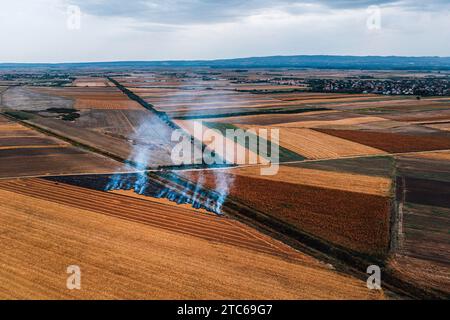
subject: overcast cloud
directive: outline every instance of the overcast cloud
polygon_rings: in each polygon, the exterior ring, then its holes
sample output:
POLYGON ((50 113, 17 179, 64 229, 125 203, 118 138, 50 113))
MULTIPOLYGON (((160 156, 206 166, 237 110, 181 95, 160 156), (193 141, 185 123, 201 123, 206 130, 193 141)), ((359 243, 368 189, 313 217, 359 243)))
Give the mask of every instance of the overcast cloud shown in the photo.
POLYGON ((386 1, 367 0, 357 1, 343 0, 299 1, 251 0, 247 1, 229 0, 216 1, 206 0, 127 0, 19 0, 11 1, 1 0, 0 25, 3 29, 0 62, 46 62, 191 59, 207 59, 272 55, 317 54, 384 55, 431 55, 450 56, 450 1, 439 0, 423 1, 414 0, 386 1), (72 18, 67 10, 72 5, 78 6, 81 11, 80 28, 68 28, 67 21, 72 18), (376 10, 368 10, 368 6, 378 6, 380 14, 379 21, 376 10), (367 26, 367 20, 377 23, 367 26))

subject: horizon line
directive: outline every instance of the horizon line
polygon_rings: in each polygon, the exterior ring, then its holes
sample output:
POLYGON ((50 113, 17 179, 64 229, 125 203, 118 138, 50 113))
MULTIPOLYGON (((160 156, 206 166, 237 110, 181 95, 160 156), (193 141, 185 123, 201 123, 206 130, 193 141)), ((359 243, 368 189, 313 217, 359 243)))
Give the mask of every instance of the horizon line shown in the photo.
POLYGON ((0 62, 0 65, 25 65, 29 64, 38 65, 53 65, 76 64, 112 63, 146 63, 154 62, 158 63, 171 62, 209 62, 229 60, 254 59, 262 58, 305 57, 346 57, 369 58, 429 58, 450 59, 450 56, 430 55, 423 55, 419 56, 413 55, 362 55, 336 54, 309 54, 287 55, 283 55, 254 56, 235 57, 227 58, 196 59, 172 59, 164 60, 160 59, 146 60, 108 60, 86 61, 75 61, 53 62, 0 62))

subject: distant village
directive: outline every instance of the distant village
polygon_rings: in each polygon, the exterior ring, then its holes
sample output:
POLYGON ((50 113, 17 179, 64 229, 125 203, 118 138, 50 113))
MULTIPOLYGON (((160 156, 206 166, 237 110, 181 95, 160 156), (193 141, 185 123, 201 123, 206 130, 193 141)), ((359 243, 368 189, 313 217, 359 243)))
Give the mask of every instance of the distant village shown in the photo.
POLYGON ((357 79, 345 78, 343 79, 272 79, 268 82, 285 85, 293 85, 306 86, 313 92, 353 93, 366 93, 390 95, 406 95, 429 96, 445 96, 450 95, 450 78, 427 78, 405 79, 357 79))

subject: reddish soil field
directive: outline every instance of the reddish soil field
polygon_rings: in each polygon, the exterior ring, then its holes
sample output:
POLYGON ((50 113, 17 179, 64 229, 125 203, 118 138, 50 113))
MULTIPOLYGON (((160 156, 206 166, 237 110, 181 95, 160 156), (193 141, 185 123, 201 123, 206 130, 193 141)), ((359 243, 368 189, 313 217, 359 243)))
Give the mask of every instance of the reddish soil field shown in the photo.
MULTIPOLYGON (((230 194, 232 198, 239 200, 247 205, 292 225, 300 230, 316 237, 324 239, 330 242, 359 252, 380 255, 385 254, 388 246, 389 238, 389 222, 390 202, 388 197, 338 190, 273 181, 269 183, 266 180, 241 176, 235 176, 230 194)), ((214 178, 211 172, 193 172, 183 174, 196 180, 195 175, 203 174, 208 187, 214 189, 214 178)))
POLYGON ((319 129, 314 129, 314 130, 341 138, 345 139, 386 151, 394 153, 405 152, 426 151, 450 149, 450 137, 438 136, 410 135, 391 133, 374 132, 351 130, 319 129))

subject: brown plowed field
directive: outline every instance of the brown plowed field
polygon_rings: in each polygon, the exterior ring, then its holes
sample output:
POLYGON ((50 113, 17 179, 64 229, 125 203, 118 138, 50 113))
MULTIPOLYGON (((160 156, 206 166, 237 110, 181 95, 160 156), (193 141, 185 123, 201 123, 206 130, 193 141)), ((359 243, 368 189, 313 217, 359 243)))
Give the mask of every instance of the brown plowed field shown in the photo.
POLYGON ((72 147, 57 148, 49 147, 36 148, 24 147, 18 147, 13 149, 0 150, 0 178, 8 178, 32 176, 38 176, 68 174, 103 173, 107 173, 125 171, 132 169, 108 158, 91 153, 81 151, 72 147))
MULTIPOLYGON (((302 231, 314 236, 355 251, 372 254, 385 254, 388 246, 389 238, 390 201, 388 197, 296 184, 279 181, 268 181, 263 179, 236 175, 230 191, 230 196, 249 206, 292 225, 302 231)), ((215 180, 212 172, 206 171, 204 172, 183 172, 182 176, 196 180, 198 174, 203 174, 206 186, 214 190, 215 180)), ((229 173, 224 173, 225 177, 229 173)))
POLYGON ((377 132, 372 132, 357 130, 345 130, 323 129, 313 129, 323 133, 352 141, 375 148, 394 153, 403 152, 425 151, 450 149, 450 138, 443 136, 410 135, 393 133, 377 132))
POLYGON ((436 176, 437 179, 448 179, 448 169, 443 166, 443 162, 432 162, 428 159, 421 159, 424 164, 420 167, 413 163, 400 163, 404 167, 397 171, 400 176, 396 179, 398 210, 401 218, 397 230, 399 242, 395 247, 395 254, 389 262, 389 266, 399 278, 421 288, 441 291, 440 295, 450 296, 450 279, 449 275, 450 265, 450 243, 449 239, 450 213, 450 182, 422 179, 421 178, 436 176))
POLYGON ((108 158, 74 148, 64 141, 48 136, 17 123, 15 123, 4 117, 0 116, 0 178, 6 178, 52 174, 87 173, 103 173, 127 170, 119 163, 108 158))
MULTIPOLYGON (((305 259, 287 260, 277 256, 218 242, 213 242, 183 233, 167 231, 159 227, 125 220, 102 214, 9 191, 0 190, 0 199, 9 199, 1 202, 0 219, 0 264, 0 298, 5 299, 213 299, 373 299, 385 298, 382 293, 367 289, 364 282, 335 272, 319 265, 315 260, 302 255, 305 259), (67 290, 66 285, 66 268, 73 264, 81 266, 81 290, 67 290)), ((233 230, 233 223, 221 226, 229 231, 233 230)), ((211 232, 206 222, 202 227, 211 232)), ((252 237, 248 236, 247 241, 253 243, 252 237)))

